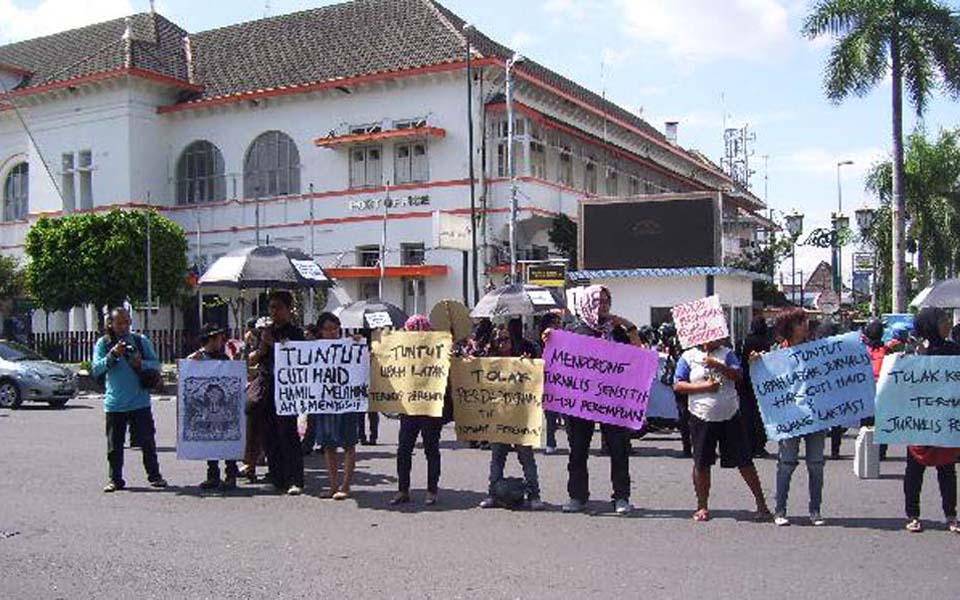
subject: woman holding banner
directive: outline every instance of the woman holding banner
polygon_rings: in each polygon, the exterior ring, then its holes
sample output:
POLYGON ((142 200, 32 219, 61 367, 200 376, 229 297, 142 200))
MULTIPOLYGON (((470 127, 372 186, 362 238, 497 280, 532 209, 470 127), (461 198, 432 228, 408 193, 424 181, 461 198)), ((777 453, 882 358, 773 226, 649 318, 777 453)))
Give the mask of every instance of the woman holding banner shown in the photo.
MULTIPOLYGON (((438 486, 441 473, 440 437, 444 422, 444 417, 437 417, 401 414, 397 456, 398 492, 390 502, 391 506, 410 502, 410 483, 413 452, 418 436, 422 439, 424 452, 427 462, 427 492, 424 503, 428 506, 436 505, 438 495, 438 486)), ((421 315, 414 315, 407 320, 404 327, 405 331, 427 332, 433 329, 428 317, 421 315)))
MULTIPOLYGON (((316 414, 316 439, 324 455, 328 477, 328 489, 322 497, 338 500, 345 500, 349 498, 356 464, 356 445, 358 441, 358 421, 363 413, 345 413, 341 414, 316 414), (339 481, 338 448, 343 448, 343 480, 339 481)), ((341 323, 338 317, 327 311, 319 316, 317 324, 319 340, 334 340, 341 338, 341 323)))
MULTIPOLYGON (((628 336, 632 344, 640 346, 637 327, 624 318, 611 314, 612 297, 608 289, 597 284, 586 288, 579 298, 580 321, 574 326, 573 333, 610 340, 614 340, 614 330, 619 329, 628 336)), ((579 417, 569 416, 566 420, 567 434, 570 451, 568 462, 568 487, 569 500, 563 507, 563 512, 571 513, 583 511, 589 498, 589 486, 588 457, 596 423, 579 417)), ((607 441, 611 466, 612 497, 616 514, 623 515, 631 513, 633 509, 629 501, 631 483, 629 474, 630 430, 623 427, 601 423, 600 428, 607 441)), ((545 337, 549 337, 549 332, 545 332, 545 337)))
MULTIPOLYGON (((825 525, 825 521, 821 515, 822 494, 824 479, 824 456, 827 431, 818 431, 804 435, 779 441, 776 483, 776 504, 774 521, 777 526, 789 526, 790 522, 787 516, 787 503, 793 473, 799 463, 799 450, 801 439, 805 446, 805 458, 808 475, 809 504, 810 523, 815 526, 825 525)), ((786 348, 796 346, 807 342, 810 336, 810 323, 804 310, 799 307, 785 311, 778 317, 776 325, 777 333, 781 340, 781 347, 786 348)))
MULTIPOLYGON (((906 531, 917 533, 924 531, 920 518, 920 497, 924 474, 928 466, 936 467, 943 510, 949 531, 960 534, 960 525, 957 520, 957 487, 956 464, 960 449, 925 446, 909 446, 903 486, 905 499, 905 510, 907 518, 906 531)), ((918 335, 926 341, 926 347, 921 353, 932 356, 960 356, 960 346, 946 339, 950 333, 951 320, 948 314, 939 308, 923 308, 916 317, 915 328, 918 335)))

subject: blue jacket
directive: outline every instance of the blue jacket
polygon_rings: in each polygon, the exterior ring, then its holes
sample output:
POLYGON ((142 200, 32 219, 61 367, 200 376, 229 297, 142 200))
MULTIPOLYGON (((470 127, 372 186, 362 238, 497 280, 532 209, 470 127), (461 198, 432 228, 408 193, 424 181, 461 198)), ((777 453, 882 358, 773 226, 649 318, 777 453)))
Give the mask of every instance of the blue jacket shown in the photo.
MULTIPOLYGON (((104 336, 96 343, 92 365, 92 376, 99 377, 105 374, 104 410, 109 413, 120 412, 128 412, 146 408, 151 405, 149 391, 141 386, 138 375, 129 364, 125 356, 119 358, 109 353, 114 343, 108 337, 104 336)), ((152 369, 160 369, 159 361, 149 340, 142 335, 130 333, 122 339, 137 349, 137 338, 139 338, 143 353, 142 362, 143 368, 152 369)))

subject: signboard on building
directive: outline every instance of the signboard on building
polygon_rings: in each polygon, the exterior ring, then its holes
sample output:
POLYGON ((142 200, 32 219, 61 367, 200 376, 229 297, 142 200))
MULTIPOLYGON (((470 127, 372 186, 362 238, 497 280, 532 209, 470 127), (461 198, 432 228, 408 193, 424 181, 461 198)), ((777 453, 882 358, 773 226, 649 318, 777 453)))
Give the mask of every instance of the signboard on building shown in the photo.
POLYGON ((468 251, 472 250, 472 232, 470 216, 452 214, 434 210, 433 217, 433 247, 438 248, 468 251))
POLYGON ((872 273, 874 268, 875 260, 873 253, 855 253, 853 256, 853 273, 861 272, 872 273))
POLYGON ((544 287, 565 287, 566 279, 566 266, 563 264, 527 264, 526 269, 527 283, 544 287))
POLYGON ((419 207, 430 205, 430 199, 428 195, 411 195, 411 196, 395 198, 372 198, 351 200, 348 206, 351 211, 363 212, 367 211, 382 210, 385 202, 389 202, 386 208, 393 209, 419 207))
POLYGON ((703 267, 722 265, 721 193, 701 193, 651 196, 647 198, 615 199, 588 199, 581 202, 579 236, 580 268, 586 270, 613 269, 703 267))

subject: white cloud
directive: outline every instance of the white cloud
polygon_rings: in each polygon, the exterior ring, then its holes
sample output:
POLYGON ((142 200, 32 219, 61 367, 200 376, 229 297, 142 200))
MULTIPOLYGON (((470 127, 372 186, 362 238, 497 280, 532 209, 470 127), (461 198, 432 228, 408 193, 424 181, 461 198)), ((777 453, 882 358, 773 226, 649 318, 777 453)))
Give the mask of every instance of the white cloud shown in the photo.
POLYGON ((775 157, 776 161, 771 161, 771 172, 775 170, 784 172, 803 173, 815 175, 835 175, 838 161, 845 160, 852 160, 855 164, 843 167, 845 175, 852 177, 862 177, 874 163, 886 157, 886 150, 878 147, 863 148, 840 152, 821 147, 806 147, 794 151, 786 155, 775 157))
POLYGON ((537 36, 527 31, 520 30, 514 33, 511 37, 508 45, 513 49, 519 51, 524 51, 537 44, 539 40, 537 36))
POLYGON ((546 0, 542 5, 543 10, 557 20, 563 19, 580 20, 586 16, 586 2, 575 0, 546 0))
POLYGON ((668 54, 687 61, 704 62, 722 59, 736 59, 760 62, 770 61, 782 56, 787 52, 795 35, 789 25, 789 10, 782 0, 673 0, 667 3, 660 0, 617 0, 623 13, 626 32, 641 42, 664 46, 668 54))
POLYGON ((7 43, 41 36, 133 14, 135 11, 130 0, 43 0, 38 4, 29 8, 21 7, 22 3, 11 0, 0 0, 0 42, 7 43))

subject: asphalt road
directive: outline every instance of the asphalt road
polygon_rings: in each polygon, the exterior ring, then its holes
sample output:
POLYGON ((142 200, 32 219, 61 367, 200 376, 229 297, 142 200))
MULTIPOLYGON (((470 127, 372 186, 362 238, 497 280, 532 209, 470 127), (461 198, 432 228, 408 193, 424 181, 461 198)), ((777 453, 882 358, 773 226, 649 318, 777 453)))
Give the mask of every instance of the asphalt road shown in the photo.
MULTIPOLYGON (((380 446, 360 448, 354 499, 340 503, 316 497, 324 479, 319 455, 307 459, 307 494, 298 498, 275 495, 264 486, 244 486, 232 494, 200 494, 195 486, 205 475, 202 463, 176 461, 174 402, 155 401, 162 471, 172 486, 166 490, 148 490, 137 452, 127 451, 127 492, 102 494, 106 468, 102 410, 98 397, 85 397, 60 410, 28 406, 18 411, 0 411, 0 598, 328 598, 332 597, 449 598, 959 598, 960 537, 943 531, 935 476, 928 472, 922 501, 929 530, 919 535, 902 532, 903 449, 892 450, 880 480, 858 481, 851 472, 852 439, 845 440, 844 460, 827 463, 824 512, 829 524, 821 529, 798 524, 785 529, 750 521, 751 498, 735 471, 714 472, 713 521, 694 524, 689 460, 680 458, 676 436, 653 437, 634 443, 640 455, 630 461, 636 513, 628 518, 614 516, 609 501, 608 461, 593 457, 591 514, 563 515, 558 506, 565 500, 566 456, 538 456, 546 513, 475 509, 485 489, 489 454, 459 446, 445 428, 440 505, 427 509, 418 490, 413 503, 399 510, 386 505, 395 490, 396 421, 383 421, 380 446)), ((795 477, 791 514, 801 516, 806 510, 806 475, 801 465, 795 477)), ((773 488, 775 460, 758 462, 767 493, 773 488)), ((414 465, 414 489, 423 487, 426 467, 418 450, 414 465)), ((509 473, 520 474, 515 458, 510 458, 509 473)))

